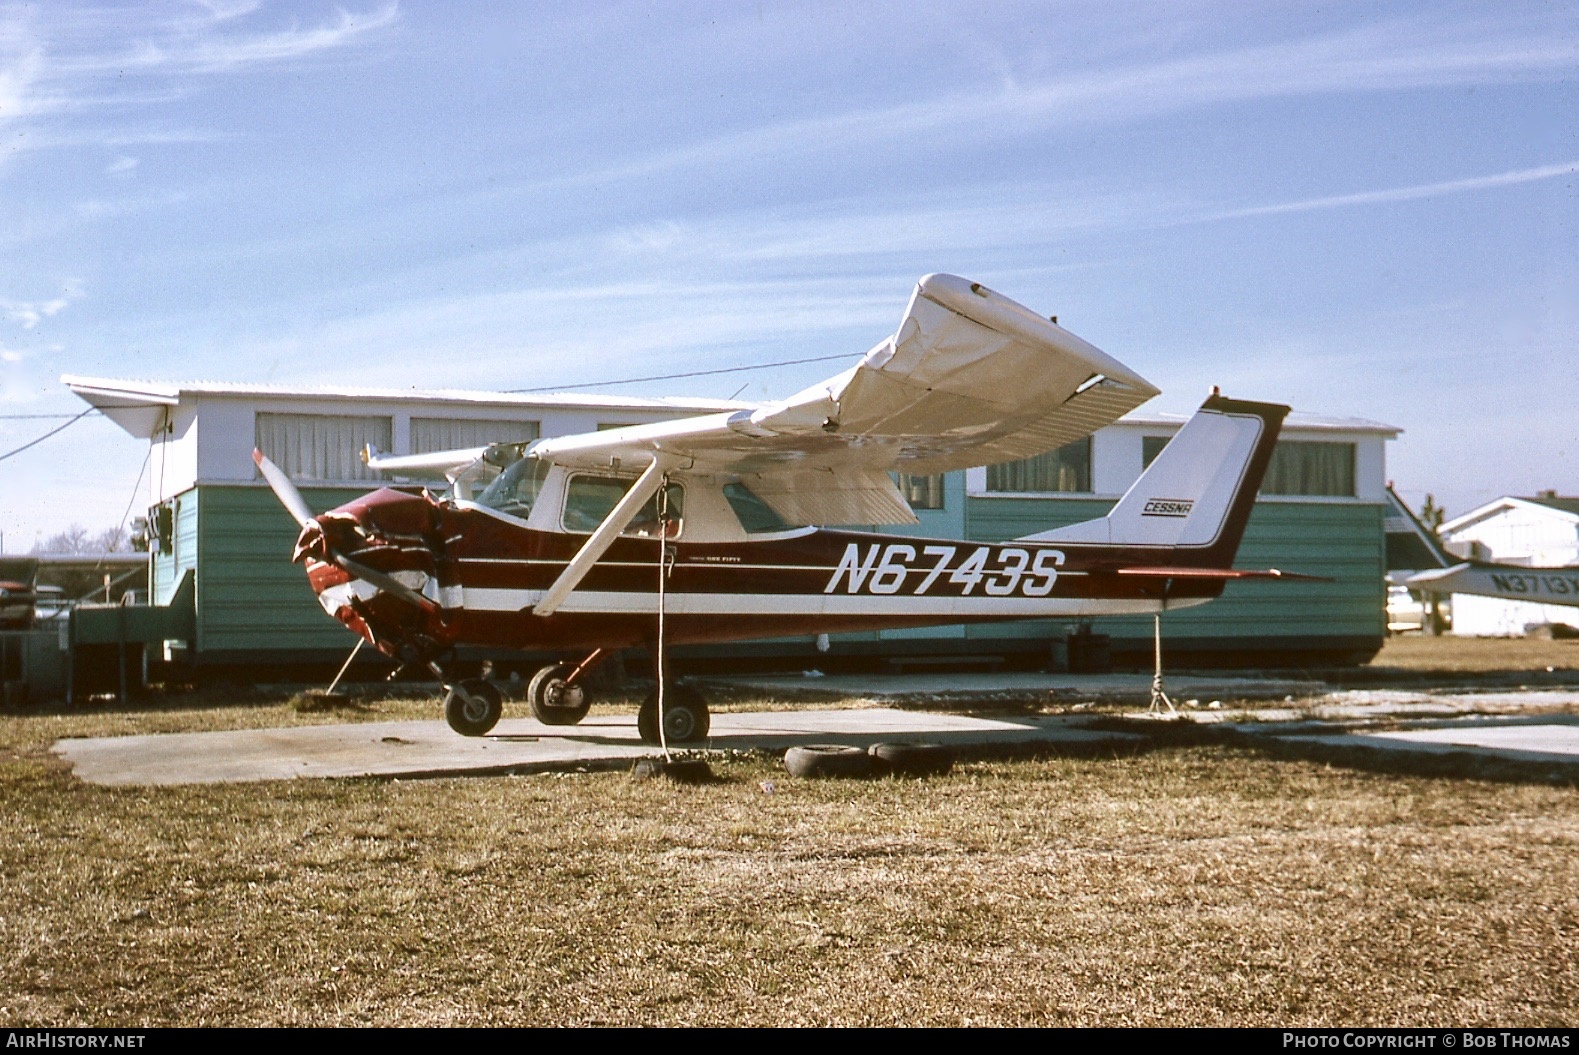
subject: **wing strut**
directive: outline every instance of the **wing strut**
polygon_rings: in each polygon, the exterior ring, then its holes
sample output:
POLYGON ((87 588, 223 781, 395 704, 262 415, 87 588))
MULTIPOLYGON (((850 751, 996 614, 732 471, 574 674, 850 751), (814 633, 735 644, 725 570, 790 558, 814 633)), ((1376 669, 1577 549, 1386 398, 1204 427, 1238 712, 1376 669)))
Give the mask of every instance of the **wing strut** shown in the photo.
POLYGON ((615 506, 587 540, 532 610, 534 615, 545 616, 553 614, 634 518, 644 504, 658 492, 665 472, 673 466, 672 458, 659 453, 633 486, 615 506))

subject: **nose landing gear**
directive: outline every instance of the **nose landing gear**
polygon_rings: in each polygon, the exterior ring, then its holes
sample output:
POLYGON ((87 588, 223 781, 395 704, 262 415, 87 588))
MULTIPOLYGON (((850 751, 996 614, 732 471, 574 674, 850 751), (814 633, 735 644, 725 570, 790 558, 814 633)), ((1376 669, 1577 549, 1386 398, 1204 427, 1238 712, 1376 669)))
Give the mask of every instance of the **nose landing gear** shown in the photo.
POLYGON ((447 722, 454 731, 464 736, 477 737, 487 734, 498 722, 502 714, 502 696, 499 690, 483 677, 464 680, 449 687, 445 700, 445 714, 447 722))

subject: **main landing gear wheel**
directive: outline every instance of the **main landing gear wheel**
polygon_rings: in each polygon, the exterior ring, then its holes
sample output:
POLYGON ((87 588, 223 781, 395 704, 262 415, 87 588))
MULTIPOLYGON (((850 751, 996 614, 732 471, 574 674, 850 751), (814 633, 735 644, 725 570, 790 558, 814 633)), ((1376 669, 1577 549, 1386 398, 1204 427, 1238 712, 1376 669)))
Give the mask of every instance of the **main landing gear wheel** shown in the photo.
POLYGON ((638 712, 638 731, 643 742, 656 745, 666 741, 671 744, 696 742, 706 739, 710 726, 710 716, 704 699, 698 691, 684 684, 672 683, 665 688, 663 713, 664 737, 660 740, 658 718, 658 700, 656 691, 647 698, 638 712))
POLYGON ((475 737, 486 735, 496 724, 502 715, 502 697, 498 689, 485 679, 466 679, 451 688, 445 702, 446 721, 454 731, 464 736, 475 737))
POLYGON ((566 685, 566 680, 576 668, 568 663, 541 668, 531 680, 528 689, 528 697, 533 717, 545 725, 566 726, 578 724, 587 714, 592 702, 591 696, 582 684, 566 685))

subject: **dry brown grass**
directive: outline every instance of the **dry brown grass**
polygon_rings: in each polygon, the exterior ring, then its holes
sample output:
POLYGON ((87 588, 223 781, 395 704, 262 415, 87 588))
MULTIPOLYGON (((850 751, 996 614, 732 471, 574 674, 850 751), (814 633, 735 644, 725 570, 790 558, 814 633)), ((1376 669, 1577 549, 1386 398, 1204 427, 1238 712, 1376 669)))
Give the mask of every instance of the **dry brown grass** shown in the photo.
POLYGON ((1214 746, 1170 748, 1118 759, 972 760, 947 779, 825 783, 792 779, 770 758, 735 757, 716 764, 722 781, 692 788, 609 773, 406 782, 310 781, 222 787, 111 789, 81 785, 35 748, 19 744, 0 764, 0 1019, 10 1024, 511 1024, 1171 1024, 1563 1025, 1579 1013, 1579 797, 1571 788, 1365 774, 1214 746))
MULTIPOLYGON (((432 698, 374 700, 356 712, 296 714, 281 695, 238 704, 199 695, 140 706, 0 718, 0 1019, 8 1025, 787 1025, 1573 1025, 1579 1015, 1579 799, 1574 787, 1361 771, 1208 742, 1118 756, 966 760, 946 779, 822 782, 791 779, 773 757, 733 756, 715 762, 719 782, 691 787, 603 772, 402 782, 353 780, 151 789, 89 787, 75 780, 47 750, 56 737, 437 716, 432 698)), ((1395 664, 1414 643, 1395 638, 1383 656, 1395 664)))
POLYGON ((1381 651, 1369 666, 1416 672, 1457 673, 1572 671, 1579 670, 1579 639, 1483 638, 1403 634, 1387 638, 1381 651))

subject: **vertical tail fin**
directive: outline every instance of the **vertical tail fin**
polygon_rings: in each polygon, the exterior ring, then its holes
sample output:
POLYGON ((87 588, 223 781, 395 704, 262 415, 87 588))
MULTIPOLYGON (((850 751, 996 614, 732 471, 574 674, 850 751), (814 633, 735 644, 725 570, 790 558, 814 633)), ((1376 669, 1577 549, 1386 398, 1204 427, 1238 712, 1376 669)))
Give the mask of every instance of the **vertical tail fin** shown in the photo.
POLYGON ((1288 407, 1281 405, 1243 401, 1212 395, 1184 425, 1106 517, 1028 536, 1026 540, 1146 547, 1172 551, 1172 559, 1191 566, 1227 568, 1232 564, 1288 407))

